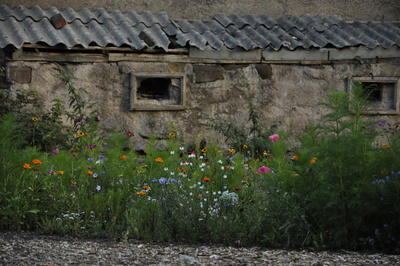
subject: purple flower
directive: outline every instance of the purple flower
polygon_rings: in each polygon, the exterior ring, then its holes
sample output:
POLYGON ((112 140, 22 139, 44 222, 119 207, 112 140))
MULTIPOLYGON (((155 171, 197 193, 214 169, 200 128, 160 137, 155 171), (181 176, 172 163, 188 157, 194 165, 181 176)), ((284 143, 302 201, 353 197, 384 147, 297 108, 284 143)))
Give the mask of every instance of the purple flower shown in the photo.
POLYGON ((97 173, 94 173, 93 176, 94 179, 98 179, 99 178, 97 173))
POLYGON ((93 149, 97 147, 96 145, 91 144, 87 144, 86 146, 91 149, 93 149))
POLYGON ((74 122, 75 124, 81 122, 83 119, 83 117, 79 118, 78 118, 74 120, 74 122))
POLYGON ((61 149, 58 148, 54 149, 52 152, 51 150, 50 156, 53 156, 57 154, 60 150, 61 149))

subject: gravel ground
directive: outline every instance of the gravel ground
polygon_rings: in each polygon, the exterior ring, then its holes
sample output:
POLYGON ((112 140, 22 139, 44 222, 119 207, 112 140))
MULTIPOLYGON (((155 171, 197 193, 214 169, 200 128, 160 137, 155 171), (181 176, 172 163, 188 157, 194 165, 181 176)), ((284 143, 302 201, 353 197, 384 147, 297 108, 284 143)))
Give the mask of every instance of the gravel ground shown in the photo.
POLYGON ((317 252, 282 250, 253 247, 249 248, 241 248, 225 246, 164 245, 151 245, 143 243, 131 243, 125 244, 107 240, 84 240, 67 237, 52 236, 29 232, 0 232, 0 265, 7 265, 161 265, 280 265, 400 265, 400 255, 373 254, 350 252, 317 252))

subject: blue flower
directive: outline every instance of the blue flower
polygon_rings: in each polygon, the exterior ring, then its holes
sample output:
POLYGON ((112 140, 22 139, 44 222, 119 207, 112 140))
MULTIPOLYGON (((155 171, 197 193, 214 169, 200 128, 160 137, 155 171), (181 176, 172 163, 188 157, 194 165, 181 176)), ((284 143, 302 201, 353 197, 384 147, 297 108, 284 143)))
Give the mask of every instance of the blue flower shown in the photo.
POLYGON ((374 241, 373 237, 372 239, 371 237, 368 241, 371 243, 374 241))
POLYGON ((154 183, 158 183, 160 181, 157 179, 153 179, 152 182, 154 183))
POLYGON ((93 162, 95 160, 91 158, 86 159, 90 162, 93 162))
POLYGON ((163 177, 159 179, 159 183, 161 184, 165 184, 167 181, 168 180, 164 177, 163 177))
POLYGON ((380 232, 379 228, 375 228, 375 235, 379 235, 380 233, 380 232))

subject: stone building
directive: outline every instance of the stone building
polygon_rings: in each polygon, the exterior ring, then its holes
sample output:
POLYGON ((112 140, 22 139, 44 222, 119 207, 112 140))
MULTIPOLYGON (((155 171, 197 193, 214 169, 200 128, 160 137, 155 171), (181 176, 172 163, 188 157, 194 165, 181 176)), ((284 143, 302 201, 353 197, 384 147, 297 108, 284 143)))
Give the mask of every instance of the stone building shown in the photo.
POLYGON ((66 89, 58 76, 60 67, 73 74, 73 83, 88 90, 87 99, 96 103, 99 110, 104 130, 128 130, 139 133, 135 136, 140 144, 140 135, 166 135, 172 126, 181 139, 188 142, 197 141, 204 138, 222 143, 223 137, 212 131, 208 117, 220 116, 246 127, 249 115, 248 100, 252 101, 261 115, 261 120, 265 126, 283 129, 293 136, 300 134, 309 123, 316 122, 325 111, 319 104, 331 90, 348 90, 353 81, 376 85, 378 90, 370 100, 370 116, 393 122, 399 122, 400 102, 399 83, 400 73, 400 30, 398 22, 380 21, 347 21, 338 16, 312 15, 300 15, 276 18, 266 15, 215 14, 208 20, 173 19, 164 12, 107 11, 103 9, 89 10, 58 9, 54 7, 44 10, 37 6, 30 8, 20 6, 13 8, 3 5, 0 9, 0 56, 3 72, 1 84, 11 91, 17 88, 35 90, 46 99, 44 108, 49 108, 52 99, 68 100, 66 89))

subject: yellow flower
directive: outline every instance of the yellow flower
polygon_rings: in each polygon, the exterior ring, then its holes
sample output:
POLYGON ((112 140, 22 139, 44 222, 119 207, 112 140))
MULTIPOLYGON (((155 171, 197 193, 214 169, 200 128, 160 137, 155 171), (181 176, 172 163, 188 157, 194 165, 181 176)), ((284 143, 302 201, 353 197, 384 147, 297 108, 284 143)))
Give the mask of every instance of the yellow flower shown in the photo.
POLYGON ((123 155, 119 158, 122 160, 126 160, 127 158, 127 156, 125 155, 123 155))
POLYGON ((32 121, 37 121, 40 120, 36 117, 32 117, 32 121))
POLYGON ((31 168, 30 164, 25 163, 23 166, 23 168, 27 169, 31 169, 31 168))
POLYGON ((41 164, 43 163, 39 160, 37 159, 33 159, 35 160, 32 160, 32 164, 33 163, 37 165, 41 164))
POLYGON ((234 151, 236 150, 232 149, 228 149, 228 150, 230 154, 234 154, 234 151))
POLYGON ((269 154, 266 152, 264 152, 263 155, 266 156, 269 154))
POLYGON ((175 134, 171 132, 172 133, 169 133, 170 138, 171 137, 175 137, 175 134))
POLYGON ((84 136, 86 134, 82 132, 79 132, 78 135, 80 137, 84 136))
POLYGON ((160 158, 155 159, 156 162, 164 162, 164 160, 163 159, 159 157, 160 158))
POLYGON ((206 153, 208 151, 207 148, 203 148, 201 151, 204 153, 206 153))
POLYGON ((248 149, 248 146, 247 145, 243 145, 244 150, 245 149, 248 149))
POLYGON ((58 171, 59 174, 62 175, 64 174, 64 171, 58 171))
POLYGON ((392 147, 386 144, 382 144, 383 147, 387 149, 390 149, 392 147))
POLYGON ((314 159, 310 160, 310 164, 314 164, 318 161, 317 160, 313 158, 314 159))

